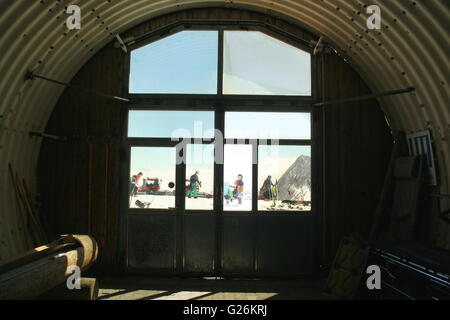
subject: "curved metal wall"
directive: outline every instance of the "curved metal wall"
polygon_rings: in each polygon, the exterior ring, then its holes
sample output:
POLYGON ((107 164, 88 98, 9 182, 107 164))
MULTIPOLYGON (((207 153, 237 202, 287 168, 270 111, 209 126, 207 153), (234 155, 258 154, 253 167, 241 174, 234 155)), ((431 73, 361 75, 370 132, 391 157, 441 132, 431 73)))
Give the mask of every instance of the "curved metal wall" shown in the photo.
MULTIPOLYGON (((88 1, 54 0, 30 1, 26 0, 2 0, 0 4, 0 75, 0 91, 2 98, 0 109, 0 260, 5 259, 23 250, 24 246, 18 232, 19 228, 16 216, 16 203, 7 168, 9 162, 27 179, 33 193, 36 182, 36 166, 41 139, 28 137, 29 131, 44 131, 48 119, 62 91, 60 86, 41 81, 24 81, 26 70, 33 70, 37 73, 62 81, 69 82, 79 69, 103 46, 114 39, 115 35, 151 18, 165 13, 194 7, 215 6, 250 9, 265 12, 294 22, 318 35, 322 35, 360 74, 374 92, 385 91, 413 86, 418 90, 412 94, 383 98, 380 101, 392 128, 409 132, 429 128, 432 132, 436 149, 437 163, 441 179, 441 193, 450 193, 450 112, 449 97, 450 73, 449 63, 450 13, 449 2, 445 0, 347 0, 280 0, 276 1, 256 0, 214 0, 210 1, 178 0, 95 0, 88 1), (71 4, 81 5, 82 13, 82 25, 79 31, 67 31, 65 24, 67 16, 64 9, 71 4), (382 30, 366 30, 366 5, 378 4, 382 11, 382 30)), ((450 246, 450 233, 448 229, 439 240, 441 246, 450 246)), ((443 209, 450 207, 450 201, 446 200, 442 202, 443 209)))

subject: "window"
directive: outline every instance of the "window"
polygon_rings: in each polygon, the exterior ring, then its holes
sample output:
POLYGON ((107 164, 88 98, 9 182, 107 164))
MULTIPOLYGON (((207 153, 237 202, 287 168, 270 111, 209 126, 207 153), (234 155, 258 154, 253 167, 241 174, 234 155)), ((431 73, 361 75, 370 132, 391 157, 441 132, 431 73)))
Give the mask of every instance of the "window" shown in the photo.
POLYGON ((184 94, 217 94, 218 40, 218 31, 184 31, 155 42, 131 52, 130 78, 129 89, 130 93, 184 94))
POLYGON ((130 94, 217 94, 219 89, 227 95, 311 96, 312 91, 311 82, 311 57, 309 53, 280 40, 258 31, 198 31, 183 31, 144 46, 131 52, 129 90, 130 94), (223 32, 223 50, 219 53, 219 32, 223 32), (223 69, 219 71, 219 54, 223 59, 223 69), (218 88, 218 75, 222 76, 222 88, 218 88))
POLYGON ((130 177, 129 190, 129 208, 152 209, 171 209, 175 208, 175 166, 176 162, 175 153, 175 148, 163 147, 132 147, 131 152, 130 177))
POLYGON ((224 150, 224 185, 223 189, 224 197, 224 211, 248 211, 252 210, 252 166, 253 162, 252 145, 243 145, 226 144, 224 150))
POLYGON ((189 144, 186 148, 186 187, 185 185, 186 197, 185 208, 188 210, 213 210, 214 194, 214 144, 189 144))
POLYGON ((208 111, 160 111, 138 110, 129 110, 128 137, 141 138, 149 137, 152 138, 202 138, 208 139, 214 137, 214 112, 208 111))
POLYGON ((294 95, 307 96, 311 95, 311 71, 310 54, 281 41, 260 32, 236 31, 225 31, 224 36, 224 65, 223 80, 224 86, 223 90, 224 94, 276 95, 294 95))
POLYGON ((312 210, 313 186, 315 179, 312 173, 313 128, 312 85, 311 74, 313 58, 309 52, 259 31, 225 30, 224 25, 208 31, 192 30, 179 32, 131 51, 130 56, 129 94, 133 103, 129 106, 127 141, 131 151, 130 176, 130 213, 141 209, 155 209, 155 214, 171 209, 194 216, 206 214, 226 213, 235 215, 266 212, 300 214, 312 210), (179 154, 186 161, 180 162, 179 154))
POLYGON ((260 145, 258 149, 258 185, 259 189, 258 200, 258 211, 265 211, 270 210, 275 211, 311 211, 311 146, 276 146, 260 145))
POLYGON ((225 117, 225 138, 248 139, 305 139, 309 140, 311 137, 311 126, 310 113, 301 113, 259 112, 226 112, 225 117))

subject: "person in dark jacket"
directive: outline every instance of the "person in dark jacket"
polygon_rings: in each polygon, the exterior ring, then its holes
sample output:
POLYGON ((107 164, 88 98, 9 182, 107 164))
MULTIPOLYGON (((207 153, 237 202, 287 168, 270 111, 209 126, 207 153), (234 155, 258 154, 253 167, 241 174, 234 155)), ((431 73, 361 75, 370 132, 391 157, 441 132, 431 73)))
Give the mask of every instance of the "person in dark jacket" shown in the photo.
POLYGON ((264 182, 262 188, 261 187, 261 192, 264 198, 268 200, 272 199, 272 187, 275 185, 272 183, 271 176, 269 175, 264 182))
POLYGON ((129 193, 131 197, 133 197, 137 195, 138 187, 139 182, 144 173, 140 172, 136 175, 134 175, 131 177, 129 193))
POLYGON ((188 198, 194 197, 196 200, 197 196, 197 192, 199 188, 201 185, 201 183, 198 176, 199 175, 199 171, 197 171, 190 177, 190 181, 188 193, 188 198))

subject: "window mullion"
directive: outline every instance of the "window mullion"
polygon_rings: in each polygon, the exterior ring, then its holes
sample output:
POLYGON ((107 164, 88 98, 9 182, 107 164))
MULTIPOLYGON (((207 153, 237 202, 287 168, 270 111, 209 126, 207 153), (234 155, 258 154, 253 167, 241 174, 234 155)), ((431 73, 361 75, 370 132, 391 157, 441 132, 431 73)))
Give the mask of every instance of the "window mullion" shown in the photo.
POLYGON ((219 96, 223 95, 223 70, 224 62, 223 64, 224 54, 223 52, 224 48, 224 31, 222 28, 220 31, 219 29, 218 44, 218 73, 217 71, 218 77, 217 83, 218 85, 217 93, 219 96))

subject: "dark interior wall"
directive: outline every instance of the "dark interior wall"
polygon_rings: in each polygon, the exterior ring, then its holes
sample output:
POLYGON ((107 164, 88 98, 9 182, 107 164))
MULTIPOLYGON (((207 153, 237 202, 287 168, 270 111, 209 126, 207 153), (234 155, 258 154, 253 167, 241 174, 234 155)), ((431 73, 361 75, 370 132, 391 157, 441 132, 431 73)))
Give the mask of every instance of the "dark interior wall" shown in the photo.
MULTIPOLYGON (((92 234, 102 249, 99 255, 99 265, 104 266, 116 265, 119 206, 119 170, 121 123, 121 103, 116 101, 83 94, 73 90, 65 90, 58 102, 49 120, 46 132, 68 137, 67 143, 47 139, 42 143, 38 167, 38 188, 45 227, 52 236, 69 233, 92 234)), ((115 49, 111 43, 93 57, 79 72, 72 81, 72 83, 97 91, 120 95, 122 90, 122 78, 124 62, 122 51, 115 49)))
MULTIPOLYGON (((42 145, 38 169, 38 180, 42 214, 48 232, 55 236, 65 233, 90 233, 98 240, 100 251, 97 267, 102 269, 117 270, 119 263, 119 187, 123 109, 120 102, 82 94, 72 90, 66 90, 58 102, 48 123, 46 133, 70 137, 67 142, 45 140, 42 145)), ((324 172, 323 259, 325 263, 330 262, 342 236, 354 231, 367 235, 380 191, 392 144, 388 128, 381 109, 375 100, 349 104, 330 106, 324 109, 324 172)), ((122 95, 126 55, 111 43, 94 56, 75 76, 71 82, 93 90, 116 95, 122 95)), ((151 20, 127 32, 123 37, 136 36, 185 19, 210 19, 251 20, 272 25, 308 42, 317 37, 291 24, 275 18, 242 10, 202 9, 175 13, 151 20)), ((321 60, 320 69, 323 89, 320 93, 325 100, 364 94, 370 92, 358 74, 346 63, 334 54, 325 54, 321 60)))
MULTIPOLYGON (((323 252, 326 261, 330 261, 334 256, 341 237, 357 231, 365 239, 370 232, 376 206, 379 199, 393 144, 393 140, 383 114, 376 99, 363 101, 325 106, 323 110, 324 124, 324 212, 324 225, 325 235, 323 252)), ((324 101, 369 94, 370 90, 356 72, 342 59, 335 54, 323 54, 322 59, 322 96, 324 101)))

